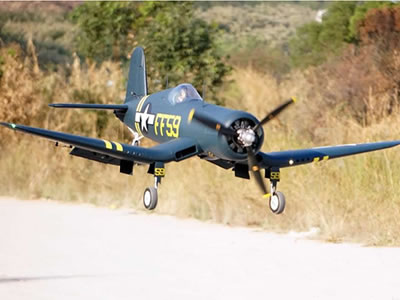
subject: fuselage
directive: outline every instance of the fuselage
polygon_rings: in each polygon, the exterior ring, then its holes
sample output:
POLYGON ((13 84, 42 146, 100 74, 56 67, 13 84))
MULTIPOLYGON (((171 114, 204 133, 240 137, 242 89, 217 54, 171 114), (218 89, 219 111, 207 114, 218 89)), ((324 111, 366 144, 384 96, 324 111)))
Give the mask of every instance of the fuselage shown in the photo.
MULTIPOLYGON (((195 121, 190 121, 190 114, 194 111, 210 116, 221 124, 227 127, 235 126, 234 123, 244 122, 239 120, 244 120, 251 125, 257 124, 259 121, 252 115, 243 111, 229 109, 216 105, 207 103, 202 100, 200 96, 177 103, 171 101, 171 96, 175 91, 176 87, 148 95, 138 99, 133 99, 127 103, 129 108, 124 117, 124 123, 133 130, 146 137, 159 143, 164 143, 172 139, 183 137, 187 137, 192 138, 196 141, 199 153, 203 153, 211 157, 215 157, 227 160, 245 160, 248 156, 237 148, 234 141, 231 141, 217 131, 209 128, 195 121)), ((255 147, 259 148, 263 141, 263 132, 260 127, 258 134, 258 141, 255 147)))

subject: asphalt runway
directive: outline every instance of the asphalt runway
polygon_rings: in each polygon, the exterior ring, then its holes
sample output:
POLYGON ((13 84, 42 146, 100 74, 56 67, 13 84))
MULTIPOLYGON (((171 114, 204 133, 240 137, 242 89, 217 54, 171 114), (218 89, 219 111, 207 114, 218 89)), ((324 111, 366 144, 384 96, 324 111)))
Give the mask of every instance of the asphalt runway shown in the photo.
POLYGON ((363 247, 351 244, 332 244, 298 238, 292 235, 273 234, 246 228, 236 228, 128 210, 112 210, 77 204, 69 204, 47 201, 24 201, 1 197, 0 202, 0 299, 41 299, 208 299, 381 299, 400 300, 400 249, 363 247))

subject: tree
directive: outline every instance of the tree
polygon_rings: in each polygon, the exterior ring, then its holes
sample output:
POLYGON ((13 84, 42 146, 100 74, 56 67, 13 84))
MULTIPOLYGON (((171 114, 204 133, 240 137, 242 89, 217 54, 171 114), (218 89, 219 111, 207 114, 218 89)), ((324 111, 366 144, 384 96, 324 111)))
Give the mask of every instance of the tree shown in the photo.
POLYGON ((339 55, 347 44, 358 44, 361 40, 359 32, 359 28, 370 10, 387 7, 388 8, 399 6, 399 3, 387 2, 335 2, 330 5, 327 13, 323 18, 322 23, 315 22, 304 25, 297 30, 296 35, 289 43, 290 47, 291 60, 293 65, 299 67, 305 67, 311 65, 317 65, 325 61, 330 57, 339 55))
POLYGON ((167 78, 170 86, 183 82, 190 82, 201 92, 205 86, 207 93, 207 98, 218 102, 215 96, 216 90, 222 83, 230 68, 223 63, 222 59, 218 54, 217 47, 214 41, 216 36, 219 32, 216 24, 209 24, 195 16, 193 4, 188 2, 154 2, 134 3, 103 2, 84 4, 78 7, 72 17, 81 29, 78 42, 81 53, 88 57, 93 58, 99 61, 111 58, 116 60, 128 56, 136 43, 145 46, 150 88, 160 89, 167 78))
POLYGON ((230 68, 225 65, 217 53, 217 48, 214 42, 215 38, 219 31, 216 24, 208 24, 204 21, 194 17, 193 4, 188 2, 172 3, 159 2, 161 3, 145 3, 142 7, 142 13, 146 20, 139 38, 142 44, 146 45, 145 50, 151 62, 150 74, 160 79, 165 79, 168 75, 168 81, 170 85, 175 85, 182 81, 191 82, 200 92, 203 88, 203 84, 206 88, 207 94, 215 97, 216 88, 222 84, 223 77, 229 72, 230 68))
POLYGON ((358 42, 360 39, 358 35, 358 28, 361 23, 366 17, 367 12, 375 8, 391 7, 399 4, 397 4, 390 2, 373 1, 369 2, 366 2, 361 5, 358 5, 355 9, 354 13, 350 19, 349 30, 349 39, 354 42, 358 42))
POLYGON ((137 8, 138 4, 135 2, 89 2, 78 6, 71 14, 71 18, 79 27, 80 31, 77 37, 77 44, 79 53, 87 57, 95 60, 99 62, 108 59, 112 59, 117 61, 126 58, 126 53, 132 44, 135 32, 134 24, 139 16, 139 12, 137 8))
POLYGON ((357 4, 354 2, 334 2, 329 8, 327 13, 324 15, 322 23, 313 22, 304 25, 297 30, 296 35, 289 43, 292 62, 295 66, 305 67, 311 65, 317 65, 323 62, 330 56, 339 54, 343 46, 349 39, 349 30, 350 18, 353 16, 355 8, 357 4))

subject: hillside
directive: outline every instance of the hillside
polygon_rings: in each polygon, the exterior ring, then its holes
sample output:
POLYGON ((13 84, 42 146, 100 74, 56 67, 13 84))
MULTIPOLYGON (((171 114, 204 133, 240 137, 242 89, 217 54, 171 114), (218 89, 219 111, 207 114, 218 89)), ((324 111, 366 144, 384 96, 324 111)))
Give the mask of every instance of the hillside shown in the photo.
POLYGON ((21 45, 24 50, 27 51, 29 40, 33 41, 40 65, 56 69, 58 64, 63 64, 71 62, 72 53, 74 52, 74 41, 76 33, 76 28, 67 18, 68 13, 80 3, 78 2, 7 2, 5 3, 0 3, 0 43, 4 45, 15 43, 21 45))
MULTIPOLYGON (((221 54, 231 56, 231 63, 243 64, 242 54, 257 47, 261 47, 270 49, 277 47, 284 49, 287 45, 288 39, 294 34, 297 27, 314 19, 318 10, 310 6, 291 3, 273 3, 269 2, 257 3, 221 3, 196 4, 196 15, 208 22, 217 22, 221 30, 221 34, 218 43, 221 49, 221 54)), ((80 2, 9 2, 0 4, 0 15, 1 41, 5 44, 16 42, 26 47, 27 41, 31 38, 35 45, 39 61, 42 66, 50 64, 54 66, 60 63, 71 63, 72 52, 76 51, 75 39, 77 27, 69 20, 68 15, 80 2)))
POLYGON ((286 44, 288 40, 295 32, 296 28, 315 19, 317 11, 313 8, 293 3, 275 3, 271 2, 251 3, 243 2, 237 5, 221 4, 216 4, 203 9, 199 9, 199 16, 204 19, 210 22, 217 22, 223 30, 223 34, 220 42, 229 52, 244 47, 251 47, 258 43, 264 46, 272 47, 286 44))

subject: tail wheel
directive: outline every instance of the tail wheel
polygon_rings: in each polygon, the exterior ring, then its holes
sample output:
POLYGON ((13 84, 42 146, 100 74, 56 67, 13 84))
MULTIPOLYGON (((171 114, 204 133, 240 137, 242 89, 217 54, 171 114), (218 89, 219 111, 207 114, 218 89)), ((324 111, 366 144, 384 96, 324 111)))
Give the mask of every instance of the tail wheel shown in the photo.
POLYGON ((270 197, 269 202, 269 206, 272 212, 276 214, 280 214, 284 211, 286 202, 284 194, 278 191, 277 191, 270 197))
POLYGON ((153 187, 149 187, 144 191, 143 198, 143 203, 145 208, 149 210, 154 210, 157 205, 158 198, 157 189, 153 187))

